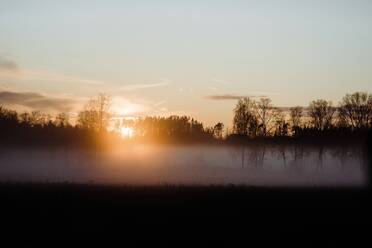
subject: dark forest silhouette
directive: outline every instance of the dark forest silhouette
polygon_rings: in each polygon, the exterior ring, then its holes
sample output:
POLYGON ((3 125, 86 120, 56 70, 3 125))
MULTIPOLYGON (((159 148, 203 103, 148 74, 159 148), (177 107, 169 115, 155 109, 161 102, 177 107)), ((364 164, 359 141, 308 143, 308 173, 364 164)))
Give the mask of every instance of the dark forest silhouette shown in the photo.
POLYGON ((269 98, 262 98, 258 100, 254 100, 247 97, 239 100, 234 109, 233 130, 224 132, 224 124, 220 122, 211 127, 205 127, 203 123, 188 116, 150 117, 139 118, 134 120, 116 120, 111 131, 107 129, 112 118, 110 111, 110 97, 104 94, 90 100, 83 110, 78 113, 76 122, 73 126, 67 113, 59 113, 54 117, 37 111, 20 113, 0 106, 0 135, 2 144, 58 144, 89 145, 121 139, 119 133, 121 127, 129 127, 136 131, 131 141, 147 141, 181 143, 199 142, 234 143, 261 141, 274 142, 278 141, 299 140, 304 142, 320 140, 327 141, 338 141, 364 140, 372 126, 372 95, 364 92, 358 92, 344 96, 337 107, 330 102, 322 99, 311 101, 308 107, 297 106, 289 108, 289 111, 273 106, 269 98))

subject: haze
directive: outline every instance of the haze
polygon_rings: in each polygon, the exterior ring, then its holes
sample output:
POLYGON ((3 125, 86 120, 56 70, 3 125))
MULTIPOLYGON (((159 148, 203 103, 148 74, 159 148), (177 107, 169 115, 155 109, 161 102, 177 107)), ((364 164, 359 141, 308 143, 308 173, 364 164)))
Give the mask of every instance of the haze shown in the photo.
POLYGON ((22 149, 3 148, 0 154, 0 163, 5 166, 0 167, 0 182, 58 182, 112 184, 145 185, 161 185, 165 184, 178 185, 226 185, 230 184, 256 186, 299 186, 322 187, 326 186, 349 187, 364 187, 368 184, 367 171, 367 158, 362 155, 360 147, 350 146, 311 147, 253 145, 245 147, 239 146, 170 146, 137 144, 128 146, 118 146, 105 153, 98 153, 93 150, 61 148, 44 149, 32 148, 22 149))

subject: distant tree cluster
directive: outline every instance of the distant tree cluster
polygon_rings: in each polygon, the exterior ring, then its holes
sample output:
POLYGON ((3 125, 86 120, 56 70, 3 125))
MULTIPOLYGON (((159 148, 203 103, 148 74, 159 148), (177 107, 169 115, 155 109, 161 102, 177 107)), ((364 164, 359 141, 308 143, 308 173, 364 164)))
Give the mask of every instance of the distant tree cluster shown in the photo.
POLYGON ((233 131, 233 135, 246 136, 251 138, 262 137, 280 137, 284 136, 301 137, 307 136, 340 135, 350 134, 367 130, 372 127, 372 95, 364 92, 357 92, 353 94, 347 94, 340 102, 337 106, 333 106, 332 102, 320 99, 311 101, 308 107, 295 106, 290 108, 287 115, 279 108, 272 106, 270 98, 262 98, 257 101, 245 98, 239 100, 234 110, 233 131))
POLYGON ((96 98, 91 99, 85 107, 83 111, 79 112, 76 125, 71 125, 69 113, 59 113, 54 118, 50 115, 38 111, 18 113, 14 110, 10 110, 0 106, 0 143, 13 144, 11 143, 23 144, 96 144, 98 140, 102 138, 106 132, 106 128, 109 120, 109 98, 106 94, 101 94, 96 98))
POLYGON ((66 144, 96 144, 102 141, 112 141, 119 138, 121 127, 132 128, 135 132, 135 139, 139 140, 185 142, 212 140, 214 138, 222 139, 223 123, 218 123, 214 128, 205 128, 201 122, 187 116, 153 117, 147 117, 134 120, 117 120, 111 129, 115 132, 108 132, 110 126, 112 121, 112 115, 110 111, 110 97, 105 94, 100 94, 96 97, 91 99, 77 115, 75 124, 71 124, 68 113, 60 113, 53 117, 38 111, 19 113, 0 106, 0 143, 7 144, 15 143, 28 144, 57 144, 61 143, 66 144))
POLYGON ((135 120, 129 121, 125 121, 124 126, 129 126, 135 130, 135 137, 160 141, 162 140, 175 141, 179 140, 184 141, 193 141, 204 140, 213 138, 214 134, 219 135, 221 134, 216 130, 222 126, 218 126, 213 128, 204 128, 202 123, 190 117, 186 116, 171 116, 167 117, 148 117, 142 118, 135 120))
POLYGON ((111 129, 118 132, 107 132, 113 117, 110 111, 110 97, 104 94, 99 95, 89 101, 82 111, 78 112, 75 124, 71 124, 70 117, 67 113, 60 113, 53 117, 38 111, 20 113, 0 106, 0 143, 6 144, 15 143, 30 144, 39 143, 50 144, 54 143, 85 144, 93 144, 100 140, 118 138, 121 128, 130 128, 134 130, 133 139, 172 142, 197 142, 229 140, 234 137, 254 139, 259 138, 275 138, 282 137, 307 138, 336 136, 341 137, 347 136, 354 137, 364 134, 372 128, 372 94, 357 92, 353 94, 348 94, 339 102, 338 106, 333 106, 331 102, 322 99, 311 101, 307 107, 296 106, 289 108, 289 111, 273 106, 269 98, 262 98, 258 100, 253 100, 249 98, 243 98, 238 101, 234 109, 233 128, 232 133, 224 132, 224 124, 220 122, 211 127, 204 127, 203 123, 187 116, 151 117, 147 117, 130 120, 117 120, 111 129))
POLYGON ((288 135, 288 127, 289 125, 286 121, 284 117, 283 111, 278 108, 276 108, 271 104, 271 100, 268 98, 262 98, 257 101, 252 100, 248 97, 239 100, 234 110, 233 130, 234 134, 243 136, 256 137, 267 137, 273 135, 288 135))

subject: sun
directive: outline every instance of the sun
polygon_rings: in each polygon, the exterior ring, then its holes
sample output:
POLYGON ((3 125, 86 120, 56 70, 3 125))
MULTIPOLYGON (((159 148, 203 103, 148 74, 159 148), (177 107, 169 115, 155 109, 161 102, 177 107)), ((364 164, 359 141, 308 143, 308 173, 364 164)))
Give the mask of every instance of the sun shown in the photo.
POLYGON ((133 135, 133 129, 129 127, 122 127, 120 131, 122 137, 129 138, 131 138, 133 135))

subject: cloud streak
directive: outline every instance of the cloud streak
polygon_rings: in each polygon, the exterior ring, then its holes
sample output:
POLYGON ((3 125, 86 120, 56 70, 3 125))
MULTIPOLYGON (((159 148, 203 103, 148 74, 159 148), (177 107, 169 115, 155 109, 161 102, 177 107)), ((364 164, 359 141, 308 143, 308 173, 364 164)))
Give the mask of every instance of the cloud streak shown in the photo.
POLYGON ((227 94, 223 94, 221 95, 209 95, 204 97, 205 99, 214 100, 238 100, 247 97, 253 97, 251 98, 260 97, 268 97, 264 95, 252 96, 254 95, 243 95, 227 94))
POLYGON ((64 98, 44 95, 39 93, 29 92, 18 92, 4 91, 0 91, 0 105, 3 105, 18 108, 25 110, 37 110, 49 112, 68 112, 74 110, 79 105, 79 101, 75 99, 69 98, 64 98))
POLYGON ((143 89, 159 87, 165 86, 169 84, 170 83, 164 82, 159 82, 161 83, 144 84, 134 84, 123 86, 118 89, 121 91, 131 91, 143 89))
POLYGON ((4 57, 0 56, 0 71, 9 71, 14 72, 18 70, 18 66, 15 62, 4 57))
POLYGON ((20 69, 12 70, 6 70, 2 69, 4 70, 0 70, 0 77, 2 78, 14 80, 29 81, 43 81, 61 83, 74 83, 92 85, 101 85, 105 83, 101 81, 100 81, 68 76, 60 74, 40 71, 28 70, 18 70, 20 69))
POLYGON ((78 77, 69 76, 61 74, 42 71, 32 70, 20 68, 16 62, 5 57, 0 55, 0 78, 8 80, 32 81, 43 81, 61 83, 74 83, 92 85, 101 85, 105 82, 94 80, 86 79, 78 77))

